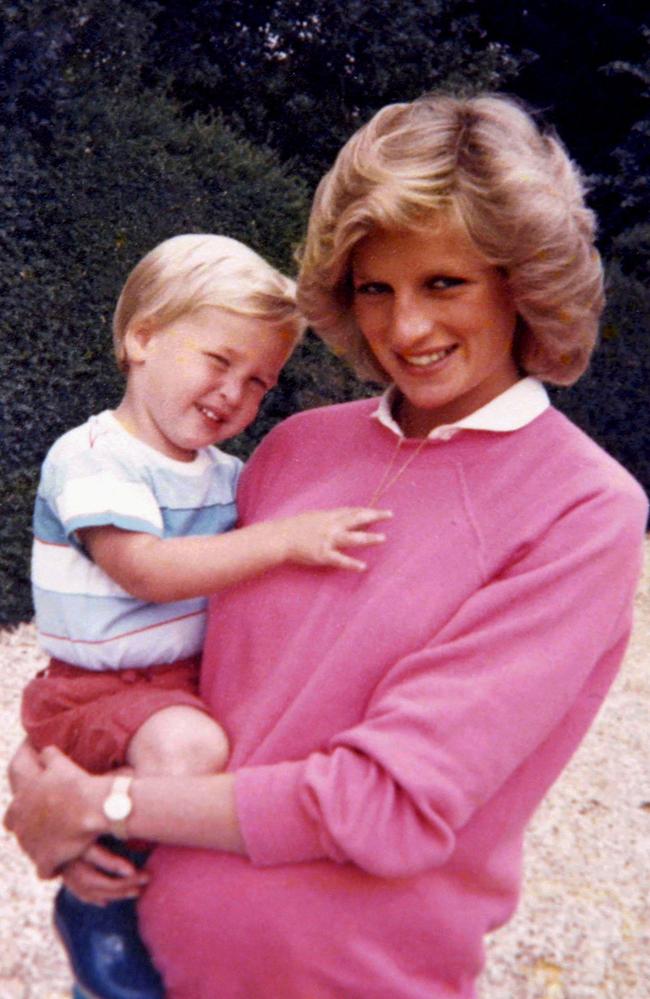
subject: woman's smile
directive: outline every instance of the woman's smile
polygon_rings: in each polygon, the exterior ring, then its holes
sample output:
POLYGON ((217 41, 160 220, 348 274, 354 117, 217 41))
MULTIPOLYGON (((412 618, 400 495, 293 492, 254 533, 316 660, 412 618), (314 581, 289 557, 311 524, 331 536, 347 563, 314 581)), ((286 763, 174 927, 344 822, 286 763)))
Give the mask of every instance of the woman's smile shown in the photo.
POLYGON ((399 417, 406 435, 423 436, 436 426, 463 418, 518 381, 519 373, 512 354, 516 314, 505 276, 479 253, 458 226, 443 218, 432 230, 375 230, 356 245, 352 260, 355 320, 377 360, 401 393, 399 417))
POLYGON ((452 346, 437 349, 429 353, 415 354, 401 354, 401 360, 407 365, 422 369, 429 369, 433 367, 439 367, 443 361, 450 357, 457 348, 457 344, 452 346))

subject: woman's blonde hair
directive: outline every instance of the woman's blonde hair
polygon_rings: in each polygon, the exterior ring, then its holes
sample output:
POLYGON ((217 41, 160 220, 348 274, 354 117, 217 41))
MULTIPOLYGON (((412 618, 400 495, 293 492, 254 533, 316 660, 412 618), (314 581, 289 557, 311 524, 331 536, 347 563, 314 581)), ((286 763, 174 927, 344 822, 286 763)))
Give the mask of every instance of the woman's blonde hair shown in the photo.
POLYGON ((117 303, 113 320, 113 336, 116 359, 122 372, 128 369, 124 340, 127 329, 134 323, 148 324, 154 327, 164 326, 184 315, 206 306, 212 306, 255 318, 290 331, 297 342, 306 326, 295 305, 295 282, 280 273, 249 247, 230 237, 212 234, 186 234, 173 237, 159 244, 141 259, 128 276, 117 303))
POLYGON ((585 205, 582 177, 556 136, 542 132, 528 113, 509 97, 486 95, 465 99, 432 93, 413 102, 385 106, 345 144, 330 172, 322 180, 315 195, 298 278, 298 306, 316 331, 337 353, 346 357, 362 377, 387 381, 355 323, 351 311, 350 255, 355 245, 373 229, 434 228, 442 214, 457 222, 488 261, 504 271, 519 318, 515 349, 517 362, 524 371, 556 384, 572 384, 586 368, 595 343, 599 317, 604 303, 602 265, 595 244, 595 216, 585 205))

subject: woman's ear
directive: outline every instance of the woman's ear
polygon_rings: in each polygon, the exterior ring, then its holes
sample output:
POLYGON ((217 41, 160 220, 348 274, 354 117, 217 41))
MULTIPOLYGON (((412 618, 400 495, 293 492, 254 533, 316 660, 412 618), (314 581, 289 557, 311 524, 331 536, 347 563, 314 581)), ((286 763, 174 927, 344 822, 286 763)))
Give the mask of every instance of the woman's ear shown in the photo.
POLYGON ((124 337, 124 348, 126 360, 128 365, 143 363, 146 358, 147 350, 148 345, 155 332, 152 323, 146 320, 134 320, 127 328, 124 337))

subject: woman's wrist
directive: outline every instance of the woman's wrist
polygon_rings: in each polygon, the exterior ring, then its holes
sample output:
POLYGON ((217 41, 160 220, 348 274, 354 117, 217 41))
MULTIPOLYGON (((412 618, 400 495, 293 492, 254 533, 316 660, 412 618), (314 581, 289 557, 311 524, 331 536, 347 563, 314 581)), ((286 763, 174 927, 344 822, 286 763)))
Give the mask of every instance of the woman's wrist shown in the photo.
POLYGON ((109 792, 102 802, 102 809, 103 815, 108 822, 110 831, 116 837, 124 840, 129 838, 128 823, 133 807, 133 800, 131 794, 132 774, 119 773, 112 778, 109 792))
POLYGON ((245 852, 236 812, 234 790, 234 776, 231 772, 210 775, 185 777, 173 776, 151 776, 135 777, 131 788, 133 801, 132 810, 128 818, 129 835, 134 838, 175 845, 204 848, 240 853, 245 852))
POLYGON ((83 798, 85 806, 82 812, 81 820, 83 831, 91 834, 94 839, 98 837, 112 832, 110 820, 105 812, 105 805, 111 794, 116 776, 110 773, 103 775, 89 775, 84 779, 83 798))

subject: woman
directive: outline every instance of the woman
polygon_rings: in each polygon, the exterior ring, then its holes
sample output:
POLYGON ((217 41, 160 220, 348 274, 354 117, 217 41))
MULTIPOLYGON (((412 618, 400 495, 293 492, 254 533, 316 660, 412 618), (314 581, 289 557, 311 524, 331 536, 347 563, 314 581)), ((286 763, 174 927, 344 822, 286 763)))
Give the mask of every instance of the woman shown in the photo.
MULTIPOLYGON (((531 814, 586 732, 616 672, 628 639, 647 508, 642 491, 625 471, 550 406, 540 380, 569 385, 587 366, 602 305, 601 268, 577 172, 556 138, 541 133, 527 114, 505 98, 461 100, 436 95, 382 110, 348 142, 316 194, 299 277, 300 304, 315 329, 364 374, 390 383, 384 397, 299 414, 271 432, 248 465, 239 497, 243 524, 309 508, 377 503, 394 510, 384 547, 372 550, 364 576, 283 568, 214 600, 205 649, 202 693, 229 733, 233 749, 229 774, 203 778, 134 780, 128 834, 170 844, 155 851, 140 909, 142 930, 173 999, 281 996, 285 999, 470 999, 483 964, 483 935, 508 920, 517 902, 523 832, 531 814)), ((84 851, 96 836, 112 829, 102 809, 112 780, 86 775, 55 751, 45 751, 43 774, 20 791, 8 820, 46 877, 84 851)), ((88 895, 99 891, 100 875, 90 875, 88 895)), ((83 861, 72 870, 82 884, 83 861)), ((135 874, 123 884, 136 891, 135 874)))

